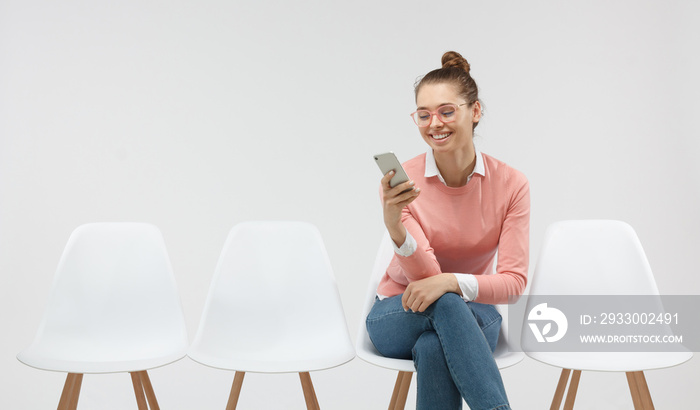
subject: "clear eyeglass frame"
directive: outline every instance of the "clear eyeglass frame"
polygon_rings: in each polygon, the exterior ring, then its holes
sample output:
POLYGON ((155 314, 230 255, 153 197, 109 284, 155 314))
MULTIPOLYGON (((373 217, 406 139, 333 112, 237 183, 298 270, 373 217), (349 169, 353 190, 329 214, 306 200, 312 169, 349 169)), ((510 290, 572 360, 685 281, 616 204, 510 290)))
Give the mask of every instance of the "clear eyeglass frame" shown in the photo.
POLYGON ((454 122, 456 119, 454 115, 458 107, 469 104, 470 103, 457 104, 446 104, 438 107, 435 111, 423 110, 418 110, 410 114, 411 117, 417 126, 423 128, 430 126, 432 122, 433 117, 437 115, 441 122, 446 123, 454 122))

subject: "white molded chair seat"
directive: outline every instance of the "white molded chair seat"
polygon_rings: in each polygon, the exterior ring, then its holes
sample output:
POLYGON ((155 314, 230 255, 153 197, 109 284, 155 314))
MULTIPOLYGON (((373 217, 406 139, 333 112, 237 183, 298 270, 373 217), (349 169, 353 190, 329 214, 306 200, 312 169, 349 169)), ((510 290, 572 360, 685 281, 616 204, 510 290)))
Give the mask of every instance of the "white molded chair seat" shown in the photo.
POLYGON ((299 372, 309 408, 318 406, 308 372, 326 369, 341 365, 353 359, 356 354, 350 340, 340 298, 330 263, 320 234, 316 226, 301 222, 246 222, 235 226, 229 234, 218 262, 197 333, 188 354, 193 360, 210 367, 237 371, 227 408, 235 408, 244 372, 276 373, 299 372))
MULTIPOLYGON (((404 408, 412 375, 416 371, 413 360, 389 358, 382 355, 375 348, 369 337, 364 320, 369 313, 375 301, 377 288, 381 279, 392 259, 394 251, 390 236, 385 233, 376 256, 366 295, 356 341, 357 357, 371 364, 399 372, 389 408, 391 410, 404 408)), ((507 322, 504 317, 494 356, 499 369, 512 366, 523 360, 524 354, 520 349, 509 345, 507 322)), ((497 304, 497 309, 503 314, 500 308, 497 304)))
POLYGON ((35 368, 69 373, 63 393, 70 405, 76 407, 83 373, 97 373, 131 372, 140 408, 144 388, 147 395, 152 395, 146 370, 172 363, 185 356, 188 344, 183 314, 172 269, 161 233, 154 225, 139 223, 95 223, 79 226, 71 235, 58 265, 47 306, 35 338, 30 346, 16 356, 20 361, 35 368))
MULTIPOLYGON (((555 222, 548 227, 532 281, 529 295, 659 295, 655 280, 641 244, 633 228, 624 222, 609 220, 576 220, 555 222)), ((634 404, 636 409, 650 409, 654 406, 642 371, 676 366, 692 358, 692 352, 548 352, 526 351, 527 356, 544 363, 564 369, 552 403, 552 410, 560 407, 569 378, 569 373, 573 370, 566 401, 566 408, 573 408, 581 370, 626 372, 634 404)), ((527 312, 534 307, 535 299, 528 299, 527 312)), ((522 332, 529 331, 527 327, 523 327, 522 332)))

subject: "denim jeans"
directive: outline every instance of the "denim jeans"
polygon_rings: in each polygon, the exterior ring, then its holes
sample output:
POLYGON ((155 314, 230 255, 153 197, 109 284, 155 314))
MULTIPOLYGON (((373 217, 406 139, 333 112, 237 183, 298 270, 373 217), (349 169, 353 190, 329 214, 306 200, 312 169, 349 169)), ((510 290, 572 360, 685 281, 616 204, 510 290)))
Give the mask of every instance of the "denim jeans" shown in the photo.
POLYGON ((417 372, 417 410, 435 409, 462 409, 462 397, 472 410, 510 410, 500 373, 492 354, 495 349, 500 329, 501 317, 493 305, 466 302, 456 293, 447 293, 421 313, 407 312, 402 308, 401 295, 375 301, 366 321, 369 336, 378 351, 384 356, 402 359, 413 359, 417 372))

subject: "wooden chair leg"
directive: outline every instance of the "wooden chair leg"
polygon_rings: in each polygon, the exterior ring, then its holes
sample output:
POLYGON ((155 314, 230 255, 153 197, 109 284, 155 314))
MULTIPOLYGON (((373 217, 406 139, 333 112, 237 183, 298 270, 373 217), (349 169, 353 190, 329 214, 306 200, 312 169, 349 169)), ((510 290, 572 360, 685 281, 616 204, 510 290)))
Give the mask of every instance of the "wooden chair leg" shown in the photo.
POLYGON ((566 387, 568 383, 571 370, 569 369, 562 369, 558 384, 549 410, 559 410, 565 393, 566 387))
POLYGON ((654 410, 654 406, 650 394, 644 375, 642 371, 638 371, 636 372, 627 372, 626 374, 635 410, 654 410))
POLYGON ((402 382, 405 372, 399 371, 396 380, 389 406, 388 410, 394 410, 395 408, 402 382))
POLYGON ((241 372, 237 371, 235 374, 228 402, 225 410, 236 410, 237 404, 242 386, 243 380, 246 372, 241 372))
POLYGON ((69 373, 67 376, 58 406, 58 410, 75 410, 77 406, 81 387, 83 374, 75 373, 69 373))
POLYGON ((636 378, 633 372, 626 372, 626 375, 631 395, 634 407, 637 410, 642 410, 643 408, 641 404, 641 399, 639 393, 639 389, 636 378))
POLYGON ((312 410, 320 410, 320 408, 313 386, 310 376, 308 372, 300 372, 299 374, 302 386, 307 407, 307 409, 312 410))
POLYGON ((76 410, 77 408, 83 378, 83 374, 76 374, 75 381, 73 387, 73 392, 71 401, 70 401, 68 409, 71 410, 76 410))
POLYGON ((146 399, 144 395, 144 390, 143 386, 139 372, 130 372, 131 377, 137 403, 138 409, 141 410, 148 410, 146 399))
POLYGON ((397 378, 389 407, 389 410, 402 410, 404 409, 413 374, 413 372, 408 372, 400 371, 397 376, 397 378))
MULTIPOLYGON (((153 410, 160 410, 150 379, 146 371, 141 371, 137 372, 130 372, 138 407, 139 410, 148 410, 149 406, 153 410)), ((83 378, 83 374, 75 373, 69 373, 67 377, 57 410, 76 410, 79 398, 83 378)))
POLYGON ((578 386, 581 374, 581 370, 573 370, 567 394, 566 400, 564 406, 564 410, 573 410, 575 398, 577 393, 578 386))
POLYGON ((640 372, 636 372, 636 376, 640 393, 640 395, 644 410, 655 410, 652 399, 650 393, 643 371, 638 371, 640 372))
POLYGON ((160 410, 155 394, 154 390, 147 372, 146 370, 138 372, 143 386, 147 401, 149 406, 151 410, 160 410))

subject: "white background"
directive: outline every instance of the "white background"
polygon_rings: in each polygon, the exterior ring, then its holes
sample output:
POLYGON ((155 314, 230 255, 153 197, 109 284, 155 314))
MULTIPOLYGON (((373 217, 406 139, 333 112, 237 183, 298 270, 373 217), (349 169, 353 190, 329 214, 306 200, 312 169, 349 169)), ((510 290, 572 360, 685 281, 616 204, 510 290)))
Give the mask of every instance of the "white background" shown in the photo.
MULTIPOLYGON (((239 221, 264 219, 293 219, 316 223, 324 237, 344 304, 348 325, 354 339, 371 264, 383 229, 377 195, 379 176, 371 154, 392 150, 404 161, 426 149, 408 115, 414 109, 413 84, 417 77, 438 66, 443 51, 458 50, 470 61, 487 113, 477 130, 479 148, 524 172, 530 180, 532 200, 531 239, 532 273, 546 225, 560 219, 601 218, 622 219, 636 228, 663 294, 699 294, 698 247, 700 240, 700 138, 697 125, 700 61, 700 5, 679 1, 493 2, 447 1, 157 1, 4 1, 0 2, 0 315, 0 407, 4 409, 44 409, 56 407, 65 375, 28 368, 14 358, 31 341, 42 314, 56 265, 70 232, 80 224, 99 221, 139 221, 155 223, 164 234, 178 281, 191 339, 194 335, 216 261, 228 230, 239 221)), ((328 409, 386 409, 396 374, 356 360, 342 367, 312 374, 321 406, 328 409)), ((204 367, 186 359, 150 373, 163 409, 223 409, 234 373, 204 367)), ((512 405, 519 410, 548 408, 560 370, 527 359, 502 373, 512 405)), ((678 367, 648 372, 647 378, 657 409, 686 408, 700 401, 700 358, 678 367)), ((239 409, 305 408, 297 376, 249 374, 245 381, 239 409)), ((624 374, 583 373, 576 408, 615 409, 632 408, 624 374)), ((128 375, 86 375, 80 405, 83 410, 136 408, 128 375)))

